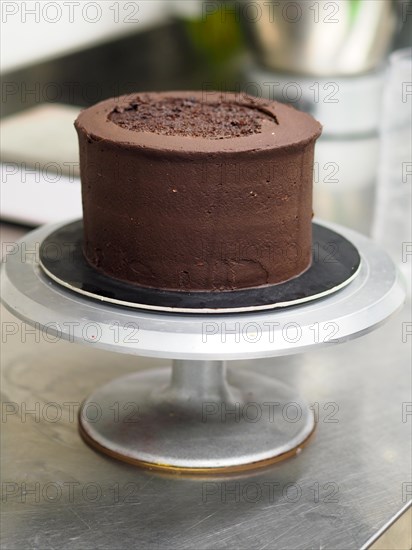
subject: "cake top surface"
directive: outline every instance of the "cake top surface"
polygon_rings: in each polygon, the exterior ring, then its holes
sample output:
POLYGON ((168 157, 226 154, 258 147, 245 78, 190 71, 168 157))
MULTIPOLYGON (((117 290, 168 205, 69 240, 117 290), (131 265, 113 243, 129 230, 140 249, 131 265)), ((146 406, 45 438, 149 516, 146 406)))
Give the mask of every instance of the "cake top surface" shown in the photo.
POLYGON ((192 92, 177 92, 131 94, 103 101, 81 112, 75 123, 76 129, 87 134, 89 141, 110 141, 121 146, 137 147, 151 150, 208 153, 255 151, 299 146, 316 139, 321 134, 321 125, 309 115, 284 104, 241 94, 204 91, 192 92))
POLYGON ((183 136, 190 137, 201 137, 205 139, 223 139, 233 137, 241 137, 261 132, 263 119, 277 124, 276 118, 272 115, 246 105, 222 101, 214 104, 202 102, 200 98, 194 96, 185 98, 177 97, 158 98, 155 102, 143 96, 139 96, 126 107, 116 107, 109 117, 111 121, 125 129, 138 132, 149 132, 161 135, 183 136))

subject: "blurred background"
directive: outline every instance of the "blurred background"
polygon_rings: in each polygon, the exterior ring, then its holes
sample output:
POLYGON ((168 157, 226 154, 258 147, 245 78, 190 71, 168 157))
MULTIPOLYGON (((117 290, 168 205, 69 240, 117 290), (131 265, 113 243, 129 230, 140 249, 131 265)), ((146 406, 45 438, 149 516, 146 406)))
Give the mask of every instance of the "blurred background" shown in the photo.
POLYGON ((81 216, 77 142, 73 122, 80 109, 111 96, 135 91, 177 89, 211 89, 237 91, 286 102, 313 114, 325 127, 317 146, 314 176, 314 209, 317 217, 337 222, 373 236, 386 246, 403 269, 410 271, 411 241, 410 212, 412 169, 411 156, 411 86, 412 2, 408 0, 303 0, 299 1, 261 0, 151 0, 86 2, 2 2, 2 98, 1 127, 2 181, 1 185, 3 230, 9 222, 28 226, 81 216))

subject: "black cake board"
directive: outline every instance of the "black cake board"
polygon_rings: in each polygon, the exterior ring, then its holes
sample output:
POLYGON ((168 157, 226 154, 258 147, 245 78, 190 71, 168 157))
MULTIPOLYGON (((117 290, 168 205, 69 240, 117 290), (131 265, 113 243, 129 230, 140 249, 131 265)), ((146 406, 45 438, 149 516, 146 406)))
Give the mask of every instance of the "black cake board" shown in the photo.
POLYGON ((108 277, 95 269, 85 260, 83 253, 83 221, 79 220, 63 226, 54 231, 43 240, 40 249, 40 266, 49 278, 74 292, 104 302, 141 309, 182 313, 214 313, 247 312, 294 306, 322 298, 340 290, 351 282, 360 270, 361 258, 357 249, 351 242, 335 231, 317 223, 313 223, 313 251, 311 267, 301 275, 282 283, 231 291, 174 291, 142 287, 108 277))

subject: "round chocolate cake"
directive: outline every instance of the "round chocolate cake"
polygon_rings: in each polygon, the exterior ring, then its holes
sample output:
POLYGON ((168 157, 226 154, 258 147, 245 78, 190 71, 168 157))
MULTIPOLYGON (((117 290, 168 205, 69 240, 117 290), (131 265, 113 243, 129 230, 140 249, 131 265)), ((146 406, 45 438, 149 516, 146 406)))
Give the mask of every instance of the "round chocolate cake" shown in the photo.
POLYGON ((84 254, 91 265, 108 276, 141 286, 182 291, 209 291, 232 290, 280 283, 299 275, 309 267, 312 255, 311 246, 312 190, 314 146, 322 127, 310 116, 285 105, 243 95, 213 92, 167 92, 134 94, 104 101, 83 111, 75 122, 79 138, 84 224, 84 254))

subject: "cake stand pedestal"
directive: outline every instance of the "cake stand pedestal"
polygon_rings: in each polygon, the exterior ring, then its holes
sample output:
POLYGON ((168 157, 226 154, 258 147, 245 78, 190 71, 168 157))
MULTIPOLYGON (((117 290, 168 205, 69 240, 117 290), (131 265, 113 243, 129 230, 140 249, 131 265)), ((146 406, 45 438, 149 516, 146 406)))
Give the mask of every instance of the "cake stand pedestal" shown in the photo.
POLYGON ((84 402, 79 416, 81 433, 87 442, 107 454, 130 462, 163 469, 182 469, 193 472, 240 470, 268 464, 295 454, 307 440, 314 429, 314 415, 305 402, 292 388, 255 373, 230 370, 226 377, 226 366, 224 361, 203 361, 175 360, 171 369, 160 369, 144 371, 117 379, 98 389, 84 402))
POLYGON ((101 302, 74 293, 51 280, 41 271, 36 254, 30 254, 57 225, 44 227, 29 234, 5 259, 2 281, 3 302, 16 316, 46 332, 69 340, 123 353, 173 359, 173 368, 144 371, 117 379, 96 390, 83 404, 79 416, 80 432, 87 442, 104 453, 126 461, 161 470, 202 473, 235 471, 262 466, 298 453, 313 432, 315 425, 314 415, 304 400, 294 389, 268 378, 230 368, 226 377, 226 361, 290 355, 315 347, 335 345, 368 332, 382 323, 402 305, 405 296, 403 283, 389 257, 379 246, 360 234, 327 223, 356 246, 362 257, 359 273, 349 285, 333 294, 310 303, 278 310, 237 314, 193 314, 148 312, 101 302))

